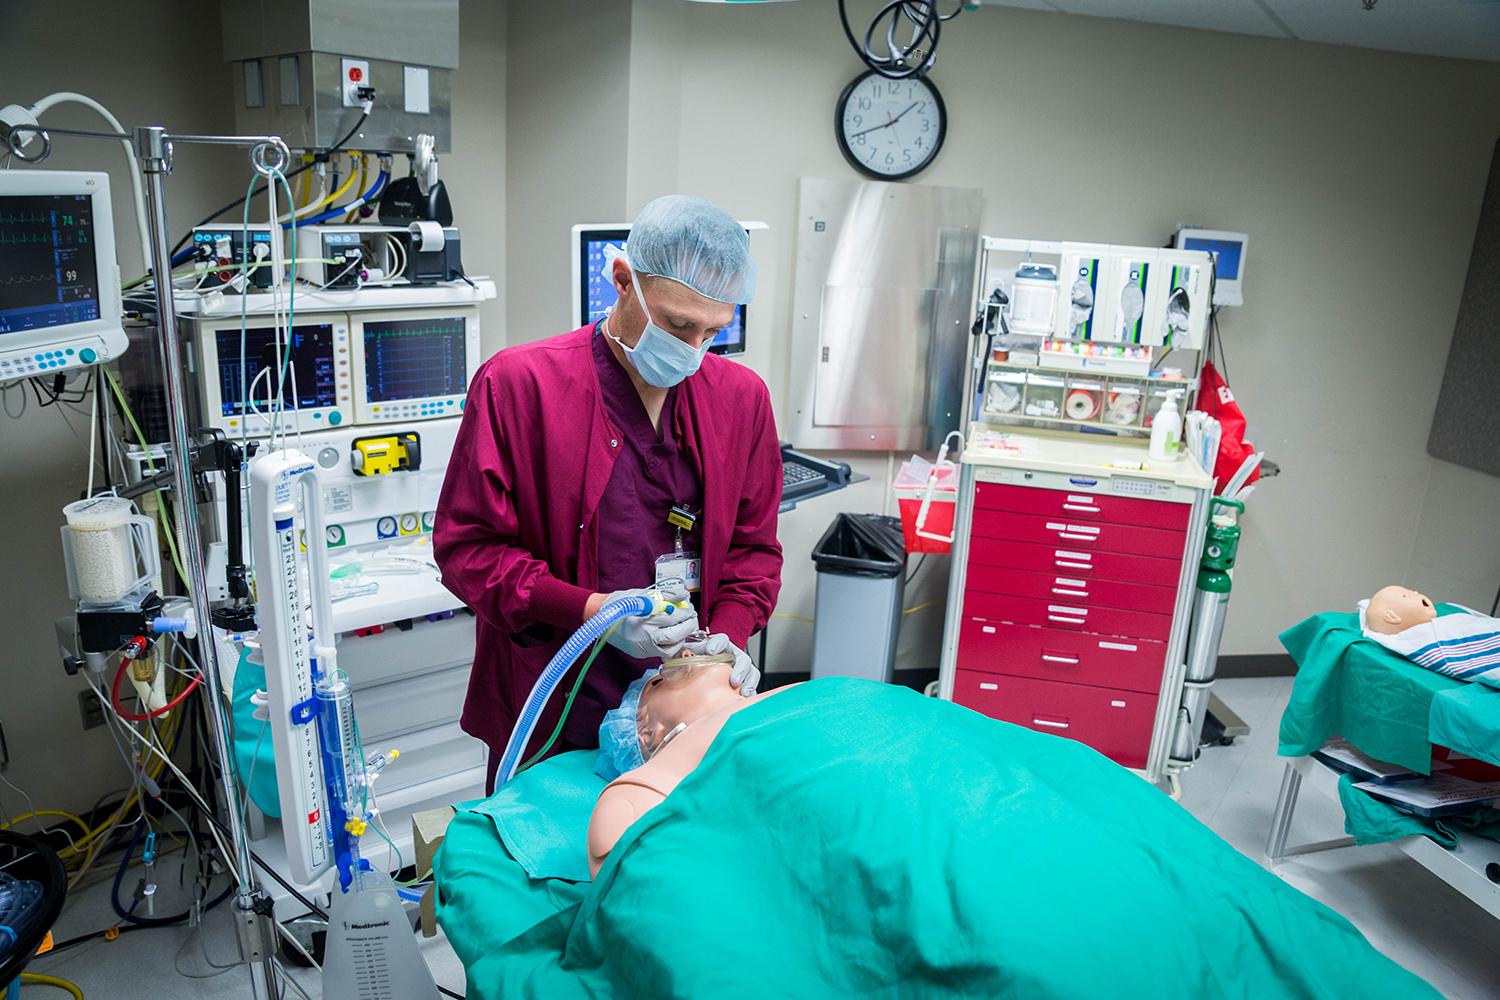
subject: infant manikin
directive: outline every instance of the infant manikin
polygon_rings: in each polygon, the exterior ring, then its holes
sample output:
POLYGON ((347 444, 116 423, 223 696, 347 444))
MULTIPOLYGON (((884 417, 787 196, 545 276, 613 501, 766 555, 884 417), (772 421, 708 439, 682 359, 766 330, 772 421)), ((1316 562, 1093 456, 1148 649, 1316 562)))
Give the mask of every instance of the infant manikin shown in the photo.
POLYGON ((1479 680, 1491 686, 1500 687, 1500 620, 1477 613, 1438 615, 1432 601, 1424 595, 1401 586, 1388 586, 1358 605, 1363 636, 1383 645, 1420 666, 1459 680, 1479 680))
POLYGON ((587 843, 591 876, 596 876, 613 847, 634 822, 661 802, 699 763, 731 714, 777 692, 766 692, 746 699, 729 680, 733 665, 729 656, 696 657, 689 656, 667 662, 660 671, 651 671, 631 685, 620 708, 608 714, 599 734, 605 757, 601 762, 602 774, 620 774, 602 792, 590 820, 587 843))

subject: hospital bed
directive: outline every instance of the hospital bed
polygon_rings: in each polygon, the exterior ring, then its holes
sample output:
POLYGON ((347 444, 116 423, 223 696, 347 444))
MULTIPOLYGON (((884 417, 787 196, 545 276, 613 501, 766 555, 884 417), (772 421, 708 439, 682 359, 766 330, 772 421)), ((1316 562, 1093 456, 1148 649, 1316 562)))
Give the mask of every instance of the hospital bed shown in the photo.
MULTIPOLYGON (((1461 682, 1418 666, 1378 644, 1362 638, 1356 613, 1325 613, 1310 618, 1282 634, 1281 641, 1300 666, 1293 692, 1281 722, 1279 754, 1288 759, 1269 833, 1266 854, 1273 865, 1286 857, 1355 845, 1354 836, 1290 847, 1286 841, 1303 784, 1341 802, 1338 772, 1310 756, 1336 734, 1368 756, 1424 774, 1430 774, 1435 746, 1500 766, 1500 691, 1481 684, 1461 682)), ((1424 833, 1393 839, 1392 844, 1495 916, 1500 917, 1500 842, 1464 829, 1444 831, 1453 846, 1444 847, 1424 833)), ((1440 613, 1462 612, 1456 605, 1438 605, 1440 613)), ((1361 842, 1372 843, 1377 835, 1361 835, 1361 842)))
POLYGON ((468 997, 962 995, 1160 997, 1183 996, 1437 997, 1436 992, 1377 953, 1348 922, 1241 855, 1151 785, 1078 742, 1031 731, 904 689, 845 677, 805 684, 733 716, 697 770, 623 837, 594 881, 588 881, 582 834, 604 780, 594 775, 591 751, 559 755, 523 772, 487 799, 455 805, 451 817, 430 814, 420 839, 435 847, 435 913, 468 972, 468 997))

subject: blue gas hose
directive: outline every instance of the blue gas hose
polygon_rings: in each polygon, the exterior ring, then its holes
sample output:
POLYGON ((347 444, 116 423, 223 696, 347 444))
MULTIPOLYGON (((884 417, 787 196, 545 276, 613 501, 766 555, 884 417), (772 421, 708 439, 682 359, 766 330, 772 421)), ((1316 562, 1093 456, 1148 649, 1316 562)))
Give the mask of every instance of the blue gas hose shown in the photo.
POLYGON ((649 616, 656 610, 653 601, 645 597, 635 596, 610 602, 591 618, 561 647, 535 682, 504 751, 497 772, 497 787, 507 782, 514 776, 521 758, 538 722, 542 710, 553 692, 579 655, 601 636, 617 621, 630 616, 649 616))

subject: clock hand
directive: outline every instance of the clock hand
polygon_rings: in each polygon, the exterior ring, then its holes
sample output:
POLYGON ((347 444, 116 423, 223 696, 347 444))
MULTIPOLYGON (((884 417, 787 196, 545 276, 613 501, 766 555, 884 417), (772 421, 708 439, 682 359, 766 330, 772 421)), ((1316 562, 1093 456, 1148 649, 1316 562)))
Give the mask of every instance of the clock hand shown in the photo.
POLYGON ((917 106, 919 102, 914 102, 906 109, 892 120, 888 112, 888 122, 860 131, 849 136, 849 138, 854 138, 882 128, 890 127, 902 117, 911 110, 917 106))
POLYGON ((884 128, 891 127, 889 126, 893 123, 889 121, 887 123, 883 123, 873 127, 868 128, 849 136, 848 138, 856 138, 861 135, 884 128))

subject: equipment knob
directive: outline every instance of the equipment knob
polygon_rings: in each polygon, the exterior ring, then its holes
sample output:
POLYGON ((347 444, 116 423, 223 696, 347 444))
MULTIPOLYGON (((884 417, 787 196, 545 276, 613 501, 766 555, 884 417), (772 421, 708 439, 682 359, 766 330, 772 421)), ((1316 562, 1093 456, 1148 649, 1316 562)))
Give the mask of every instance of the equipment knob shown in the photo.
POLYGON ((79 359, 86 364, 91 364, 95 362, 97 356, 95 351, 88 348, 84 348, 79 353, 79 359))

